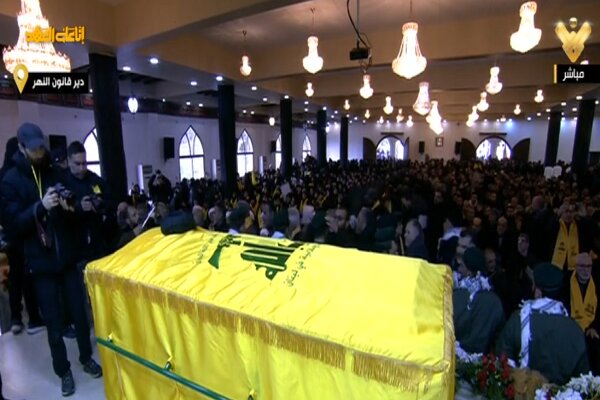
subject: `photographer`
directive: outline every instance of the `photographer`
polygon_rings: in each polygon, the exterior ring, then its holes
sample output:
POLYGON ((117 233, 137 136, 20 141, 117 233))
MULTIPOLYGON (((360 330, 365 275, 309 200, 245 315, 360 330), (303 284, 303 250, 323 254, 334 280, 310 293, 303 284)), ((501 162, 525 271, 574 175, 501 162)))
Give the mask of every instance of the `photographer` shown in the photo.
POLYGON ((14 155, 15 166, 6 173, 0 189, 6 225, 11 235, 23 242, 26 256, 26 267, 33 275, 34 286, 44 321, 47 326, 48 339, 55 373, 61 378, 61 389, 64 396, 75 393, 75 386, 62 335, 63 323, 61 301, 61 290, 75 324, 80 361, 84 371, 96 379, 102 375, 101 367, 91 358, 92 352, 89 327, 85 307, 86 300, 80 273, 75 266, 75 250, 73 245, 77 232, 72 229, 74 216, 72 199, 73 195, 60 184, 63 179, 62 173, 52 168, 50 164, 49 154, 44 145, 45 141, 42 131, 37 125, 26 123, 19 127, 17 136, 19 151, 14 155))
POLYGON ((75 141, 70 144, 67 149, 68 169, 65 184, 75 194, 75 209, 77 217, 77 226, 81 234, 78 248, 77 261, 78 265, 82 270, 87 262, 107 255, 111 249, 110 239, 116 236, 118 229, 116 219, 116 212, 105 181, 87 168, 87 161, 85 148, 81 142, 75 141))

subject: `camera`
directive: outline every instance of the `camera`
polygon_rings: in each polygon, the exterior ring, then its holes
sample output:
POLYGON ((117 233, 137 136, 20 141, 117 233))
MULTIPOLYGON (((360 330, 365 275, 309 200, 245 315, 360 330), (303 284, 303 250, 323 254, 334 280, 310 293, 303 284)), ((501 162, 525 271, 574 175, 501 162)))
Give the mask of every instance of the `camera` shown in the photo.
POLYGON ((100 213, 104 211, 105 207, 105 204, 102 197, 95 193, 93 193, 88 196, 89 200, 92 204, 95 210, 100 213))
POLYGON ((73 192, 65 188, 61 183, 57 184, 53 187, 56 192, 61 200, 65 201, 66 205, 70 207, 74 207, 75 205, 75 196, 73 192))

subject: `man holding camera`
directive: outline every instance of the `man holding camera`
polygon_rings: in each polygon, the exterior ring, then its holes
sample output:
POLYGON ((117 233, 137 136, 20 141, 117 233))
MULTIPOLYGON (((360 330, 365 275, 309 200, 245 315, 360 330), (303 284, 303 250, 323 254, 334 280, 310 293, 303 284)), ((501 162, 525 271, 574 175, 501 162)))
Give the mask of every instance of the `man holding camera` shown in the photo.
POLYGON ((79 350, 79 359, 85 372, 97 379, 102 375, 101 367, 93 360, 89 326, 85 308, 85 294, 79 270, 75 267, 76 257, 74 245, 77 231, 73 229, 74 217, 73 195, 60 184, 64 181, 62 173, 51 166, 42 131, 37 125, 26 123, 19 127, 17 136, 19 151, 14 155, 15 166, 7 172, 2 182, 0 190, 3 200, 5 220, 12 237, 16 237, 23 242, 26 256, 26 268, 32 273, 36 294, 47 330, 54 371, 61 379, 61 386, 63 397, 75 393, 75 386, 62 335, 63 331, 63 322, 61 296, 65 299, 75 325, 79 350))
POLYGON ((80 232, 79 252, 76 262, 82 270, 88 262, 104 256, 109 253, 113 244, 108 241, 117 234, 116 212, 109 195, 106 182, 96 174, 87 169, 87 161, 85 147, 80 141, 74 141, 67 148, 68 170, 65 184, 75 194, 75 209, 77 217, 77 225, 80 232))

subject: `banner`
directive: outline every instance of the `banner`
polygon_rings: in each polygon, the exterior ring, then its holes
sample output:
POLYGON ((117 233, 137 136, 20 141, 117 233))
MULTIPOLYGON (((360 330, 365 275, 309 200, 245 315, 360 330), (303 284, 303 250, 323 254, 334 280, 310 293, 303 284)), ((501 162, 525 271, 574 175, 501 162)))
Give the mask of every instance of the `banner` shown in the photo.
POLYGON ((113 255, 89 264, 86 270, 86 279, 92 302, 107 399, 203 399, 207 398, 252 399, 451 399, 454 395, 454 336, 452 318, 452 282, 449 268, 414 259, 322 245, 198 230, 179 235, 163 236, 158 228, 147 232, 113 255))

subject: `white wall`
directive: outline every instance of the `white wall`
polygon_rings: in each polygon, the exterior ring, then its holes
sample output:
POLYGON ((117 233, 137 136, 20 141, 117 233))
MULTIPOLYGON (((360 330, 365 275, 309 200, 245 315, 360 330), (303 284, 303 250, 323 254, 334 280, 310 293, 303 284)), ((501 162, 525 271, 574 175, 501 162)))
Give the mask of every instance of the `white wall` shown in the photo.
MULTIPOLYGON (((191 125, 201 138, 205 154, 205 170, 208 175, 211 171, 211 159, 220 159, 218 120, 181 117, 153 114, 136 114, 122 113, 123 138, 129 186, 137 181, 137 164, 152 165, 153 169, 161 169, 164 174, 175 181, 179 178, 179 164, 177 158, 163 161, 162 137, 174 137, 177 157, 180 139, 191 125)), ((95 127, 93 110, 52 106, 24 101, 0 100, 0 149, 4 149, 7 140, 15 135, 19 125, 24 122, 32 122, 38 124, 46 135, 66 135, 68 143, 76 140, 83 141, 88 133, 95 127)), ((266 156, 272 164, 275 155, 270 154, 270 140, 276 140, 280 129, 264 124, 244 124, 236 123, 236 138, 246 129, 253 142, 254 150, 254 167, 258 170, 259 156, 266 156)), ((306 133, 303 129, 295 128, 293 132, 293 155, 297 160, 301 160, 302 142, 306 133)), ((307 130, 313 149, 316 156, 316 132, 307 130)))

